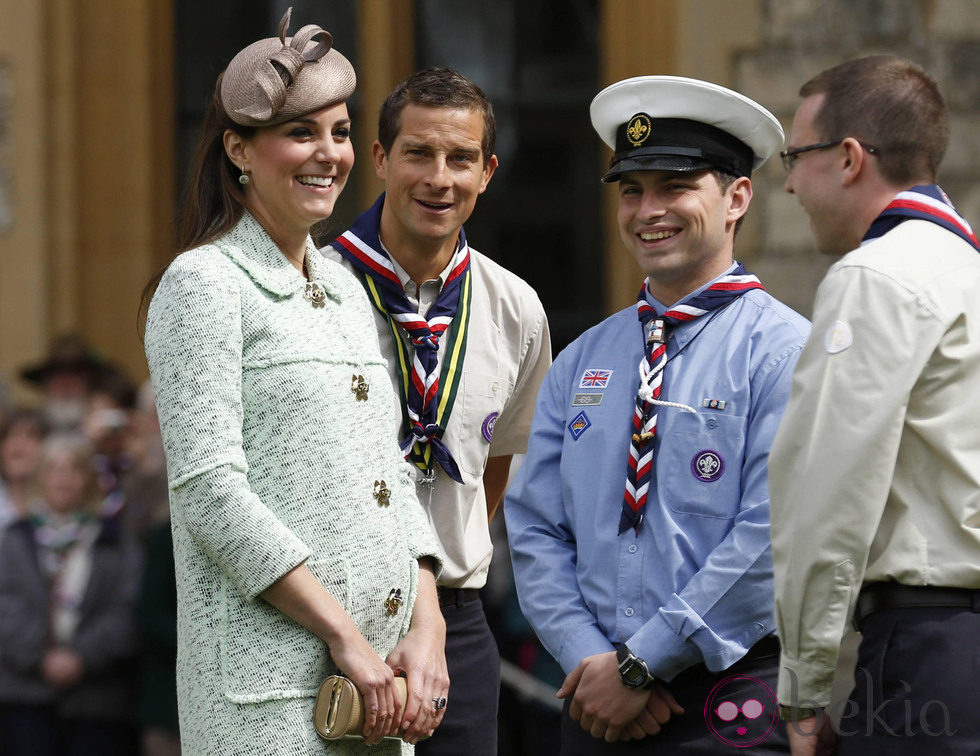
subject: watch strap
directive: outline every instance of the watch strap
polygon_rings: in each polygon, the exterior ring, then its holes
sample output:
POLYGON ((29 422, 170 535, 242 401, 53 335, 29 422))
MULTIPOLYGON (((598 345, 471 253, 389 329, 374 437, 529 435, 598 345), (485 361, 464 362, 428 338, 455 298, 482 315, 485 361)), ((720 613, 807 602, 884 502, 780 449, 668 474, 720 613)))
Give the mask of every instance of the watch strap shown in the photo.
POLYGON ((617 643, 613 645, 616 650, 617 660, 621 680, 626 687, 635 690, 651 690, 657 682, 657 678, 650 673, 645 661, 634 655, 624 643, 617 643), (637 664, 643 671, 646 677, 645 681, 641 684, 637 686, 628 683, 626 677, 623 667, 631 662, 637 664))
POLYGON ((823 708, 801 707, 795 707, 782 704, 779 704, 779 716, 782 721, 794 722, 815 717, 823 712, 823 708))

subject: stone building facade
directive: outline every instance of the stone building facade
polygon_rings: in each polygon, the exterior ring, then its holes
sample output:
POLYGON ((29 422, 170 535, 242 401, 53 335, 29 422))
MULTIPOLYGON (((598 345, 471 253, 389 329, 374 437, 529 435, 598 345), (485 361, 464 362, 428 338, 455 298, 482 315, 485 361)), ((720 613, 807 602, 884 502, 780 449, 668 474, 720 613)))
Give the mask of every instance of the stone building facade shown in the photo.
MULTIPOLYGON (((951 111, 951 140, 938 180, 962 213, 975 227, 980 226, 980 15, 980 4, 972 0, 766 0, 759 7, 759 46, 737 53, 732 60, 732 86, 769 107, 789 130, 799 99, 799 86, 818 72, 846 60, 870 54, 895 53, 917 62, 935 77, 951 111)), ((815 287, 832 260, 816 254, 807 217, 794 197, 782 191, 783 170, 777 159, 766 165, 757 180, 753 210, 756 219, 757 251, 749 259, 752 269, 762 277, 770 291, 804 314, 809 314, 815 287)))

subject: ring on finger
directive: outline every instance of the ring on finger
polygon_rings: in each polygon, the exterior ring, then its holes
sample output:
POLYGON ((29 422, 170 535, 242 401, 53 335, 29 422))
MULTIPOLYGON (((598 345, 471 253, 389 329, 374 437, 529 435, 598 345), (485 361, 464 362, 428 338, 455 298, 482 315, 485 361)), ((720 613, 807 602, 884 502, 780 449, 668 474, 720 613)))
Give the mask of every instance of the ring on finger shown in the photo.
POLYGON ((436 712, 442 711, 447 705, 447 701, 446 697, 443 696, 439 697, 433 697, 432 699, 436 712))

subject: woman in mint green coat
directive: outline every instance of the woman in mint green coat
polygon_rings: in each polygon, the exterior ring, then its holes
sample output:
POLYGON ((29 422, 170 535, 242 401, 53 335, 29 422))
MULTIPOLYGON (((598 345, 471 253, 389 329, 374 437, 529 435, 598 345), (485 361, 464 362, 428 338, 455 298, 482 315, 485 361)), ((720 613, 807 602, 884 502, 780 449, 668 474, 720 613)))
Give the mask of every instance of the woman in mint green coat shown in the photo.
POLYGON ((354 162, 346 100, 354 89, 354 71, 324 30, 309 25, 287 38, 288 11, 275 38, 258 41, 240 52, 219 79, 198 150, 194 176, 181 216, 179 254, 160 278, 148 310, 145 343, 166 448, 178 590, 178 697, 183 754, 342 754, 377 753, 411 752, 413 743, 439 725, 449 685, 443 650, 445 629, 435 593, 436 545, 397 445, 390 387, 365 293, 354 277, 319 255, 308 234, 313 224, 329 216, 354 162), (312 724, 313 699, 324 676, 339 671, 350 677, 364 697, 367 714, 363 740, 319 741, 312 724), (406 675, 410 698, 401 708, 393 681, 396 674, 406 675))

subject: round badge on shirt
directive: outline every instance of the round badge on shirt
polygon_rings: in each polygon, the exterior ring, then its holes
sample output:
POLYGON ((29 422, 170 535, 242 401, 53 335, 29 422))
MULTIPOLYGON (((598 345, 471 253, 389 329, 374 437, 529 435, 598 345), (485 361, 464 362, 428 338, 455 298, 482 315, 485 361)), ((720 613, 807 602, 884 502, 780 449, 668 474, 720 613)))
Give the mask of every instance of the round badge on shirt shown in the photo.
POLYGON ((826 351, 831 354, 835 354, 845 350, 851 346, 853 342, 853 335, 847 323, 837 320, 829 326, 824 335, 824 346, 826 351))
POLYGON ((691 465, 692 472, 696 478, 704 482, 713 482, 719 479, 722 475, 724 471, 724 462, 721 456, 714 450, 706 449, 697 453, 692 460, 691 465))
POLYGON ((491 442, 495 426, 495 423, 500 413, 495 411, 489 414, 484 420, 481 427, 482 435, 488 443, 491 442))

